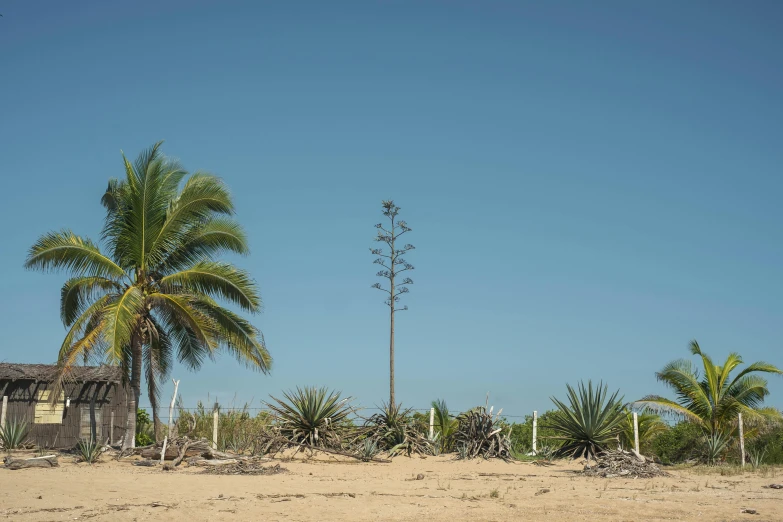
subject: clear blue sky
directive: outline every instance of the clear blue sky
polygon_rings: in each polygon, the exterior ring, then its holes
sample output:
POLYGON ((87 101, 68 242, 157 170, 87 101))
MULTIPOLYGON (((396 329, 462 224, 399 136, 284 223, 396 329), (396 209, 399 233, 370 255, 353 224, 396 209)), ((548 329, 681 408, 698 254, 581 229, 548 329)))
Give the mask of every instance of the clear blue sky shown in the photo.
MULTIPOLYGON (((255 319, 276 362, 271 377, 249 372, 226 357, 196 374, 175 368, 187 404, 216 394, 221 402, 256 400, 296 385, 328 385, 371 407, 388 397, 387 311, 373 285, 376 268, 369 253, 382 199, 395 198, 412 228, 414 284, 398 321, 397 394, 405 404, 421 408, 441 396, 456 410, 482 403, 488 390, 493 404, 514 415, 551 407, 549 399, 580 379, 603 379, 630 399, 662 391, 653 373, 671 359, 683 356, 692 337, 717 359, 736 349, 748 362, 761 359, 783 366, 783 31, 783 4, 775 1, 733 2, 421 2, 383 2, 137 2, 3 2, 0 6, 0 159, 4 240, 0 260, 1 361, 53 362, 64 333, 57 307, 64 274, 26 273, 22 267, 27 249, 42 232, 63 227, 97 239, 104 215, 99 200, 109 177, 122 175, 120 148, 131 156, 160 139, 190 170, 203 169, 222 175, 235 194, 239 218, 249 232, 252 255, 237 262, 252 271, 262 290, 266 311, 255 319)), ((772 405, 783 406, 783 379, 772 378, 772 405)))

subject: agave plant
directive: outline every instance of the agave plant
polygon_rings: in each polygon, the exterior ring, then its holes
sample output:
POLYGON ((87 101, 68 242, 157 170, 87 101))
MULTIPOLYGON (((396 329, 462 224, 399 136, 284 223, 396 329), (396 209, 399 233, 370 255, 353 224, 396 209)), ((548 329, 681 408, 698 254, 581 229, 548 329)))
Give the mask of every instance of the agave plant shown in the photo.
POLYGON ((512 456, 511 444, 504 420, 500 417, 502 409, 493 415, 493 406, 487 411, 486 407, 477 407, 460 414, 457 418, 457 425, 453 438, 454 443, 459 447, 467 448, 467 458, 481 457, 486 459, 493 458, 500 458, 504 460, 510 460, 512 456))
POLYGON ((768 452, 768 447, 766 446, 761 447, 749 449, 748 454, 748 459, 751 465, 754 470, 758 469, 764 462, 764 460, 768 452))
POLYGON ((6 419, 5 425, 0 427, 0 442, 5 450, 17 449, 26 444, 28 432, 28 425, 26 421, 22 420, 16 420, 6 419))
POLYGON ((278 423, 277 428, 280 435, 289 442, 298 444, 303 443, 323 447, 340 447, 342 443, 341 433, 343 425, 352 411, 349 404, 350 398, 340 398, 340 392, 330 391, 325 388, 306 387, 302 388, 297 387, 294 391, 283 392, 285 400, 271 397, 274 402, 266 403, 275 415, 278 423))
POLYGON ((469 448, 467 444, 463 443, 456 445, 457 460, 466 460, 470 458, 469 448))
POLYGON ((551 399, 558 409, 548 422, 547 428, 558 434, 551 439, 564 441, 558 451, 558 456, 570 456, 575 459, 581 457, 594 458, 609 447, 611 443, 616 442, 626 417, 622 400, 617 398, 619 391, 607 397, 608 387, 601 382, 595 389, 590 380, 586 387, 583 382, 579 383, 578 391, 567 385, 569 406, 554 397, 551 399))
POLYGON ((369 461, 373 459, 380 451, 376 442, 371 439, 365 439, 363 443, 359 449, 359 455, 363 461, 369 461))
POLYGON ((77 445, 77 451, 81 461, 86 462, 91 465, 99 460, 102 448, 94 439, 81 439, 77 445))
POLYGON ((704 458, 709 465, 715 465, 718 461, 722 459, 725 454, 730 442, 730 434, 725 432, 717 431, 713 431, 705 434, 704 458))
POLYGON ((367 437, 375 441, 379 448, 389 452, 390 457, 404 453, 409 456, 413 453, 425 454, 430 453, 428 440, 413 428, 412 409, 403 407, 399 404, 384 403, 380 412, 373 415, 365 421, 364 428, 367 437))

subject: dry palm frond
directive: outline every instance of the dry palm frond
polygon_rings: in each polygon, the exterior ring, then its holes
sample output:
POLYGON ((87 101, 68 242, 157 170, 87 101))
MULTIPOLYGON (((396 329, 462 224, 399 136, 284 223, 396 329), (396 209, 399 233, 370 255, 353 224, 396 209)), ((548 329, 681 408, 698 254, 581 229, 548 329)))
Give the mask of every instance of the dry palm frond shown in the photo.
POLYGON ((604 452, 597 457, 597 464, 591 466, 587 465, 582 473, 587 476, 607 478, 621 477, 628 478, 651 478, 669 475, 651 461, 643 457, 638 456, 630 452, 626 452, 621 450, 611 450, 604 452))

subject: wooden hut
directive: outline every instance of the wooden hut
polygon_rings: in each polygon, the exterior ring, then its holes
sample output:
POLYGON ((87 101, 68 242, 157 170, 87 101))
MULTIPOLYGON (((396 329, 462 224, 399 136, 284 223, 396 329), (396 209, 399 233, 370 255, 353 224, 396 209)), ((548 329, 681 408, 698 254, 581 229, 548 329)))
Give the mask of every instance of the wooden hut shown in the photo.
POLYGON ((73 366, 63 390, 52 406, 51 397, 56 368, 52 365, 0 363, 0 395, 2 399, 2 409, 0 413, 0 422, 4 425, 5 421, 25 421, 29 428, 28 440, 36 446, 61 449, 74 447, 80 439, 93 438, 101 443, 109 441, 114 445, 123 439, 126 430, 127 402, 131 392, 129 386, 124 382, 120 368, 108 366, 73 366))

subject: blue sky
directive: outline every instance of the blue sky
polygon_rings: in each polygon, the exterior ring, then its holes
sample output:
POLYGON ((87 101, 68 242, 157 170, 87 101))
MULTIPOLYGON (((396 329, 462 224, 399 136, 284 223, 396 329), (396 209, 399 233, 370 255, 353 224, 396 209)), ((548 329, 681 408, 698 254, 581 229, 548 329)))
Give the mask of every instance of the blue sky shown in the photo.
MULTIPOLYGON (((397 396, 406 405, 422 408, 441 396, 456 410, 489 401, 513 415, 551 407, 549 399, 580 379, 603 379, 630 399, 663 391, 653 373, 670 360, 683 356, 692 337, 718 360, 736 349, 748 362, 761 359, 783 366, 783 205, 783 96, 783 6, 778 2, 426 2, 220 2, 48 3, 16 1, 0 4, 0 169, 4 187, 0 209, 5 237, 0 266, 1 361, 52 362, 65 332, 57 310, 64 274, 27 273, 22 266, 27 249, 42 232, 63 227, 97 239, 103 215, 99 200, 108 178, 122 175, 121 149, 131 156, 163 138, 166 152, 191 168, 221 174, 235 195, 239 219, 249 232, 252 254, 236 261, 256 276, 266 305, 256 320, 276 361, 271 377, 252 373, 225 357, 196 374, 174 369, 187 404, 216 395, 221 402, 259 401, 291 386, 314 384, 337 388, 370 407, 388 396, 387 314, 380 293, 371 289, 376 269, 369 253, 382 199, 394 198, 412 229, 414 280, 397 332, 397 396)), ((773 377, 771 404, 783 407, 783 380, 773 377)))

